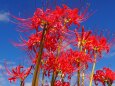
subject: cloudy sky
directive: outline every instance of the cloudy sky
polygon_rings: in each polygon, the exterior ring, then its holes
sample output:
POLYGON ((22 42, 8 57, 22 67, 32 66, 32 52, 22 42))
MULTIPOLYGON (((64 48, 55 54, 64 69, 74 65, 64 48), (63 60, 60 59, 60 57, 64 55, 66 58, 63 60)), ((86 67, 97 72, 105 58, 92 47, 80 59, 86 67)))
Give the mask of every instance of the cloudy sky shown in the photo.
MULTIPOLYGON (((0 86, 19 86, 18 81, 15 83, 11 83, 7 80, 8 76, 6 74, 4 67, 4 62, 7 62, 9 69, 12 67, 17 65, 18 64, 25 64, 25 60, 22 59, 25 58, 26 60, 26 56, 25 54, 21 49, 17 48, 12 45, 12 41, 19 41, 19 37, 20 33, 17 30, 17 28, 15 24, 11 22, 12 20, 9 15, 10 14, 12 14, 19 17, 26 18, 31 17, 36 8, 42 6, 41 1, 42 0, 0 0, 0 86)), ((74 8, 74 7, 85 8, 86 4, 90 4, 89 13, 95 12, 94 13, 87 21, 82 23, 87 29, 91 29, 98 32, 103 31, 105 36, 107 36, 109 35, 110 40, 111 38, 111 37, 115 36, 115 0, 59 0, 58 5, 59 5, 62 3, 64 3, 68 5, 69 7, 74 8)), ((98 61, 96 68, 97 69, 99 69, 105 66, 109 67, 115 71, 115 46, 113 46, 110 51, 110 53, 106 54, 104 53, 102 59, 98 61)), ((26 82, 26 86, 31 86, 30 83, 31 78, 28 78, 26 82)))

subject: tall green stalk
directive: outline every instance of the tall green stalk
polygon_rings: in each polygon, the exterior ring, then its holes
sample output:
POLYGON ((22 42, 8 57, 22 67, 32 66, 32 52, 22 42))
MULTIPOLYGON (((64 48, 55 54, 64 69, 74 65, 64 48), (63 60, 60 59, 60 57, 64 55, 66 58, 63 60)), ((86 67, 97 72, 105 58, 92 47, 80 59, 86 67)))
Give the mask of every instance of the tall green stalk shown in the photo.
POLYGON ((93 64, 91 75, 90 79, 90 83, 89 86, 92 86, 93 77, 95 68, 96 62, 96 54, 94 54, 94 58, 95 62, 93 64))
MULTIPOLYGON (((82 82, 81 86, 84 86, 84 82, 85 76, 85 65, 83 63, 83 67, 82 76, 82 82)), ((84 53, 86 53, 86 49, 85 48, 84 53)))
MULTIPOLYGON (((78 70, 77 73, 77 86, 80 86, 80 70, 78 70)), ((78 62, 78 69, 80 66, 80 62, 78 62)), ((82 46, 80 46, 80 51, 82 51, 82 46)))
POLYGON ((24 81, 21 80, 20 82, 20 86, 24 86, 24 81))
POLYGON ((55 73, 53 71, 51 82, 51 86, 54 86, 55 78, 55 73))
POLYGON ((44 26, 42 34, 42 37, 40 42, 40 46, 38 54, 39 54, 36 65, 33 78, 32 82, 32 86, 36 86, 36 85, 37 77, 39 81, 39 77, 40 71, 39 73, 40 69, 40 66, 42 54, 44 45, 45 38, 46 30, 47 29, 45 24, 44 26), (39 71, 38 72, 38 70, 39 70, 39 71))
MULTIPOLYGON (((55 81, 57 77, 57 70, 56 73, 54 70, 53 72, 51 82, 51 86, 54 86, 55 81)), ((59 57, 61 46, 60 48, 62 41, 63 40, 59 39, 59 42, 57 50, 57 54, 56 58, 58 58, 58 55, 59 57)))
MULTIPOLYGON (((77 86, 80 86, 80 70, 78 70, 77 73, 77 86)), ((80 61, 78 64, 78 69, 80 66, 80 61)))
POLYGON ((84 82, 85 76, 85 67, 83 68, 82 77, 82 85, 80 86, 84 86, 84 82))
POLYGON ((112 86, 112 82, 109 80, 108 82, 107 80, 107 85, 110 86, 112 86))

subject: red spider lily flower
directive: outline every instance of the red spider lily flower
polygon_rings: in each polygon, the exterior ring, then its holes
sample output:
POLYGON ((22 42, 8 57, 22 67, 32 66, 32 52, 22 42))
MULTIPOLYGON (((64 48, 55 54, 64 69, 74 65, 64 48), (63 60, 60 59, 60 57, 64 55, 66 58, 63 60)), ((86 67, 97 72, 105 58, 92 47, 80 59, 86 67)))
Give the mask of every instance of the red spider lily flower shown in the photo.
POLYGON ((93 62, 93 61, 89 54, 87 54, 83 52, 75 52, 74 55, 74 59, 79 62, 83 63, 87 62, 85 63, 89 62, 93 62))
POLYGON ((22 27, 25 26, 30 27, 28 28, 35 29, 38 33, 38 27, 44 28, 42 27, 45 25, 47 25, 47 28, 50 29, 54 30, 54 28, 59 30, 60 29, 67 29, 67 27, 71 25, 73 23, 79 26, 80 26, 80 24, 81 22, 86 20, 88 17, 89 16, 85 16, 87 11, 86 9, 82 14, 79 14, 79 12, 78 8, 72 9, 65 5, 64 4, 62 8, 58 6, 57 6, 55 10, 46 9, 46 11, 41 10, 43 9, 37 8, 36 11, 35 10, 34 14, 32 18, 24 19, 13 17, 15 18, 22 23, 22 27))
POLYGON ((23 66, 19 66, 21 65, 17 66, 17 67, 12 69, 12 73, 8 68, 6 68, 8 75, 12 78, 7 79, 11 82, 14 81, 14 83, 17 79, 21 79, 19 80, 24 81, 26 77, 30 74, 32 67, 27 68, 26 70, 22 70, 23 68, 23 66))
MULTIPOLYGON (((30 56, 30 58, 32 62, 33 65, 35 65, 37 61, 39 54, 40 53, 35 53, 35 54, 34 58, 33 56, 30 56)), ((44 65, 46 59, 48 58, 49 54, 47 52, 43 52, 42 55, 42 61, 41 59, 42 65, 44 65)), ((42 66, 41 65, 41 67, 42 67, 42 66)))
POLYGON ((114 72, 110 69, 105 67, 105 68, 102 69, 104 70, 98 70, 97 69, 96 74, 94 74, 93 78, 94 76, 94 81, 96 85, 97 86, 98 86, 98 85, 97 81, 102 83, 103 85, 104 86, 107 84, 105 83, 109 84, 113 85, 112 84, 115 79, 115 72, 114 72))
MULTIPOLYGON (((73 23, 78 25, 79 26, 81 25, 79 24, 87 18, 85 17, 87 10, 86 10, 81 14, 79 16, 79 12, 78 8, 72 9, 71 10, 68 6, 64 5, 63 4, 63 8, 61 8, 58 6, 57 5, 55 12, 54 10, 54 14, 56 14, 56 17, 61 19, 63 19, 61 20, 65 22, 63 23, 67 25, 65 26, 69 26, 73 23), (60 18, 60 17, 61 17, 62 18, 60 18)), ((87 15, 87 17, 88 17, 88 16, 87 15)))
POLYGON ((98 85, 97 81, 101 82, 103 85, 104 86, 105 86, 105 76, 104 78, 105 74, 103 71, 104 70, 98 70, 97 72, 96 70, 96 75, 95 73, 93 77, 94 79, 95 85, 98 86, 98 85))
MULTIPOLYGON (((94 61, 89 54, 87 54, 85 52, 73 51, 71 50, 71 54, 69 55, 69 61, 71 61, 73 64, 76 64, 77 69, 78 68, 79 71, 80 68, 79 69, 77 65, 78 63, 81 63, 82 65, 85 65, 87 69, 87 66, 88 66, 88 62, 94 62, 94 61)), ((81 67, 82 68, 82 67, 81 67)))
POLYGON ((87 43, 91 42, 87 39, 90 37, 91 33, 91 31, 86 32, 84 31, 84 27, 82 27, 82 32, 80 33, 76 31, 75 30, 76 40, 78 42, 77 46, 78 44, 78 48, 80 46, 84 47, 86 44, 87 43))
POLYGON ((58 80, 59 81, 55 81, 54 86, 70 86, 70 83, 68 82, 63 82, 62 84, 62 82, 58 80))
POLYGON ((62 74, 66 75, 66 74, 70 75, 74 72, 75 68, 74 67, 70 61, 70 58, 69 60, 67 52, 65 52, 61 54, 59 58, 59 69, 62 74))
MULTIPOLYGON (((36 33, 31 35, 30 35, 28 40, 26 41, 27 40, 23 40, 23 42, 22 46, 24 47, 24 45, 27 49, 28 50, 32 50, 36 53, 39 47, 41 39, 41 33, 37 34, 36 33)), ((52 35, 52 36, 48 34, 46 34, 46 38, 44 42, 44 48, 48 50, 50 52, 51 51, 55 51, 57 47, 58 39, 60 39, 55 36, 57 35, 52 35)), ((19 46, 22 44, 18 44, 15 46, 19 46)))
POLYGON ((61 72, 61 74, 67 75, 65 74, 71 75, 73 73, 74 69, 74 67, 70 62, 68 58, 69 57, 65 57, 67 56, 66 53, 67 52, 64 53, 57 57, 58 56, 56 56, 52 53, 50 53, 50 54, 45 62, 45 64, 43 66, 46 71, 50 72, 54 71, 52 72, 61 72))
POLYGON ((28 40, 26 40, 21 37, 21 39, 22 43, 13 43, 14 45, 19 47, 19 46, 23 48, 25 49, 23 50, 28 50, 32 51, 33 50, 36 54, 37 50, 38 46, 39 48, 39 44, 41 40, 41 34, 43 33, 40 32, 36 32, 38 33, 32 34, 28 37, 28 40))
POLYGON ((109 52, 110 46, 109 42, 108 44, 106 38, 105 37, 91 36, 88 38, 89 42, 89 43, 86 44, 86 49, 90 51, 93 51, 93 55, 95 52, 99 54, 100 57, 102 55, 100 54, 104 51, 109 52))
POLYGON ((43 66, 46 71, 50 72, 57 71, 57 70, 59 66, 58 58, 56 58, 56 56, 52 53, 50 52, 48 56, 46 61, 45 62, 44 66, 43 66))
POLYGON ((58 34, 52 33, 54 34, 50 33, 48 33, 47 32, 46 37, 44 45, 44 48, 49 52, 53 52, 57 49, 58 43, 58 41, 60 37, 60 35, 58 34))
POLYGON ((107 67, 103 68, 103 69, 106 73, 106 76, 105 74, 106 78, 109 78, 111 80, 115 80, 115 72, 114 72, 109 68, 105 68, 107 67))
MULTIPOLYGON (((25 50, 35 51, 33 52, 37 53, 38 51, 38 47, 39 49, 41 38, 41 34, 43 33, 40 32, 36 32, 38 33, 32 34, 29 36, 28 40, 26 40, 22 38, 20 39, 22 39, 22 43, 18 44, 14 43, 16 47, 17 46, 22 46, 20 47, 25 48, 25 50)), ((58 43, 60 39, 63 40, 64 40, 65 37, 60 35, 60 33, 58 34, 59 33, 55 34, 57 33, 48 32, 47 34, 46 32, 44 43, 44 49, 48 51, 49 52, 54 52, 57 48, 59 43, 58 43)))
POLYGON ((34 49, 35 50, 34 48, 38 48, 39 46, 39 44, 41 40, 41 34, 32 34, 29 38, 27 42, 26 43, 27 46, 29 50, 30 50, 34 49))

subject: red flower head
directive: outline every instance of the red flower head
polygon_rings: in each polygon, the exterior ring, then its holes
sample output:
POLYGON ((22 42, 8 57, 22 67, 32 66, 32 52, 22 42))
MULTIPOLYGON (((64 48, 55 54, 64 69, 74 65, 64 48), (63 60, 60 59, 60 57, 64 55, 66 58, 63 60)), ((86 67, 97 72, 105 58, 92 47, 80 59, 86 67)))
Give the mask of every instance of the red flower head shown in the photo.
POLYGON ((83 13, 79 14, 79 12, 78 8, 72 9, 65 5, 64 4, 62 8, 58 6, 57 6, 55 10, 47 9, 45 10, 47 11, 43 11, 43 10, 39 8, 38 7, 34 13, 34 14, 31 18, 25 19, 19 18, 12 16, 15 18, 19 21, 21 22, 18 24, 21 25, 20 23, 22 23, 22 25, 21 27, 26 26, 27 28, 34 29, 38 32, 38 27, 44 28, 42 27, 45 25, 48 27, 46 28, 51 30, 52 29, 53 31, 58 30, 66 31, 67 27, 71 25, 73 22, 76 26, 77 24, 79 27, 81 22, 86 20, 88 17, 87 15, 86 17, 87 10, 89 9, 86 9, 83 13))
POLYGON ((76 31, 75 30, 76 40, 78 42, 77 46, 78 44, 78 47, 82 46, 84 48, 87 43, 89 43, 88 37, 89 38, 91 34, 91 31, 86 32, 84 31, 84 27, 82 27, 82 32, 80 33, 76 31))
POLYGON ((29 38, 27 42, 25 43, 29 50, 34 50, 35 52, 35 49, 39 47, 39 44, 41 40, 41 33, 37 34, 32 34, 29 38))
POLYGON ((43 66, 45 70, 49 72, 56 71, 57 71, 57 70, 59 66, 58 57, 57 59, 53 53, 49 53, 49 54, 46 61, 45 60, 45 64, 43 66))
POLYGON ((70 83, 68 82, 63 82, 62 84, 62 82, 58 80, 58 82, 57 80, 54 84, 54 86, 70 86, 70 83))
POLYGON ((105 67, 105 68, 102 69, 104 70, 98 70, 97 69, 96 74, 94 74, 93 78, 94 76, 94 81, 96 85, 98 85, 97 81, 102 83, 103 85, 104 86, 105 86, 106 82, 107 84, 111 84, 112 86, 112 84, 115 79, 115 72, 114 72, 110 69, 105 67))
POLYGON ((6 69, 8 74, 11 78, 7 79, 11 82, 14 81, 14 83, 17 79, 21 79, 19 80, 24 81, 26 77, 30 74, 32 67, 27 68, 26 70, 22 70, 23 68, 23 66, 19 66, 21 65, 17 66, 17 67, 12 69, 12 72, 9 71, 7 67, 6 69))
POLYGON ((97 53, 101 56, 102 51, 110 52, 109 51, 110 45, 108 44, 106 38, 105 37, 91 36, 89 38, 88 37, 89 43, 86 44, 86 49, 90 50, 88 51, 93 51, 93 53, 97 53))
MULTIPOLYGON (((81 64, 86 66, 87 69, 88 63, 89 62, 94 62, 92 58, 91 59, 90 55, 85 53, 86 52, 73 51, 72 52, 72 53, 69 57, 69 61, 72 61, 73 64, 76 64, 76 67, 79 69, 77 66, 78 63, 82 63, 81 64)), ((81 68, 82 68, 82 67, 81 66, 81 68)))
POLYGON ((70 60, 68 57, 68 52, 65 52, 61 54, 59 58, 59 70, 60 70, 62 74, 67 75, 65 74, 71 75, 74 71, 75 69, 70 60))
POLYGON ((54 71, 52 72, 58 72, 59 73, 60 72, 62 74, 67 75, 65 74, 71 75, 73 73, 74 69, 74 67, 69 60, 67 56, 66 58, 67 54, 66 56, 66 52, 62 54, 59 55, 61 56, 56 57, 58 56, 56 56, 52 53, 50 53, 50 54, 45 62, 44 66, 43 66, 46 71, 50 72, 54 71))

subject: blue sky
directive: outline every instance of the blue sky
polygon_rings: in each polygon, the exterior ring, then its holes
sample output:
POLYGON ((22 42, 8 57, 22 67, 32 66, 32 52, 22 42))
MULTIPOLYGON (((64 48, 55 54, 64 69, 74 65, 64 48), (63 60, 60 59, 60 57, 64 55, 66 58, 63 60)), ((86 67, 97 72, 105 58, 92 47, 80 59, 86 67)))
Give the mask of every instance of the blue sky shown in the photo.
MULTIPOLYGON (((41 7, 41 0, 0 0, 0 84, 1 82, 0 86, 20 86, 17 84, 10 84, 7 80, 6 76, 4 74, 1 70, 5 71, 4 70, 4 64, 3 66, 4 61, 6 61, 10 64, 8 64, 9 68, 18 64, 23 64, 26 62, 22 59, 26 57, 26 55, 21 49, 17 48, 12 45, 11 41, 19 41, 19 32, 16 31, 17 29, 16 25, 10 22, 9 23, 10 18, 8 14, 10 13, 16 16, 25 18, 30 17, 31 17, 36 8, 37 7, 41 7)), ((59 0, 58 5, 62 4, 60 3, 64 3, 66 4, 70 7, 72 8, 77 7, 81 8, 84 7, 85 9, 86 4, 90 4, 90 7, 88 12, 91 13, 95 11, 96 11, 87 21, 82 23, 85 27, 92 30, 103 31, 105 31, 104 32, 105 37, 108 33, 110 38, 111 37, 115 36, 115 0, 59 0)), ((96 69, 99 69, 105 66, 112 68, 115 72, 115 47, 114 45, 111 49, 109 54, 103 54, 104 57, 99 61, 98 61, 96 69)), ((26 85, 26 86, 30 86, 30 83, 28 78, 26 85)))

